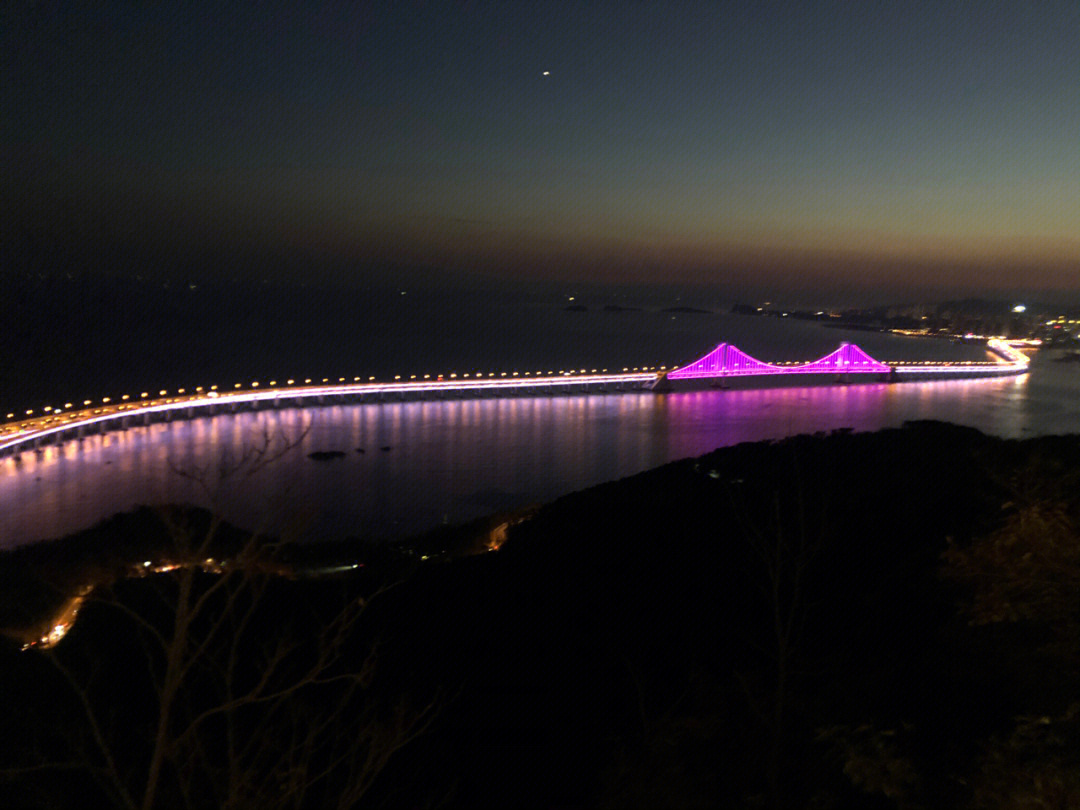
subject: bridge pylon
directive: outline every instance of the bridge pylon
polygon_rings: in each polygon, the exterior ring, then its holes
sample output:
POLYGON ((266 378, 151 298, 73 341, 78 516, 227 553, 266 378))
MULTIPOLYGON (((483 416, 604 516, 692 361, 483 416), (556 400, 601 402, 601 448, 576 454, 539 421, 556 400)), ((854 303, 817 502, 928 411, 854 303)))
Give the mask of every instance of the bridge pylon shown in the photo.
POLYGON ((647 384, 647 389, 657 393, 666 393, 673 390, 673 386, 669 379, 667 372, 661 372, 655 380, 647 384))

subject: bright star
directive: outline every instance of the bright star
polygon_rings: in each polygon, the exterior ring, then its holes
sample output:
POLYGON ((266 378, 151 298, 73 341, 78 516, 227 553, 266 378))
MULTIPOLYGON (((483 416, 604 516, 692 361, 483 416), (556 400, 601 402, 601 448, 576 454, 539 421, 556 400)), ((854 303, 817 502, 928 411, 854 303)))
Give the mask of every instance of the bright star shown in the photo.
POLYGON ((549 76, 550 74, 550 72, 549 71, 545 71, 541 74, 544 76, 549 76))

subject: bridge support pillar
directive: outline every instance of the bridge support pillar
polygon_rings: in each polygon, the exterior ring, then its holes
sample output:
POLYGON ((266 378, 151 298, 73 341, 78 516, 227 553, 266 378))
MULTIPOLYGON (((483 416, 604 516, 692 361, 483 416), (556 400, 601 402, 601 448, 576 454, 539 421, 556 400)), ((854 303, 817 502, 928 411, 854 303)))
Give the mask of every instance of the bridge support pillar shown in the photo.
POLYGON ((651 390, 655 393, 666 393, 673 390, 671 382, 667 378, 666 374, 659 376, 652 384, 646 384, 647 388, 651 390))

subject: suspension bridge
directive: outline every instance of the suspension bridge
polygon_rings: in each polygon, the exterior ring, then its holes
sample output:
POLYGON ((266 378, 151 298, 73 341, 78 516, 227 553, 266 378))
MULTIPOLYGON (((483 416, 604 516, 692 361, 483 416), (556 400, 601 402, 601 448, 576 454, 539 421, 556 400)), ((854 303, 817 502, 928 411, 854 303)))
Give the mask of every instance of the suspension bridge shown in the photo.
POLYGON ((380 382, 376 380, 314 384, 309 379, 298 385, 292 379, 280 387, 274 380, 268 387, 237 385, 231 392, 199 387, 193 391, 161 392, 155 398, 144 392, 137 398, 123 395, 118 402, 106 397, 97 403, 85 400, 81 409, 68 402, 62 409, 47 407, 39 415, 29 410, 20 417, 10 413, 7 423, 0 423, 0 458, 95 434, 159 422, 259 409, 480 397, 558 395, 644 391, 668 393, 694 381, 757 377, 792 378, 792 384, 807 384, 815 377, 825 380, 880 382, 989 377, 1027 373, 1030 359, 1003 340, 990 338, 987 342, 988 361, 922 363, 878 361, 854 344, 846 343, 823 357, 805 363, 772 363, 760 361, 726 342, 684 367, 615 371, 560 371, 469 375, 380 382))

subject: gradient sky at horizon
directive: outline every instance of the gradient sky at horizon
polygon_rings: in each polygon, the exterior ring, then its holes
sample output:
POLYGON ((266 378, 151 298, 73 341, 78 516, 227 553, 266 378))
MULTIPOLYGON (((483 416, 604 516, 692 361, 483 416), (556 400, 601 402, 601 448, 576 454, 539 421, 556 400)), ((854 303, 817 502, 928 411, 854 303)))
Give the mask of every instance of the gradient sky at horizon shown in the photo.
POLYGON ((475 269, 492 277, 745 284, 904 289, 1080 290, 1080 2, 555 3, 278 3, 72 4, 41 2, 9 8, 3 23, 3 209, 7 264, 86 255, 179 263, 206 254, 279 257, 279 274, 313 256, 360 264, 383 260, 432 267, 431 274, 475 269))

